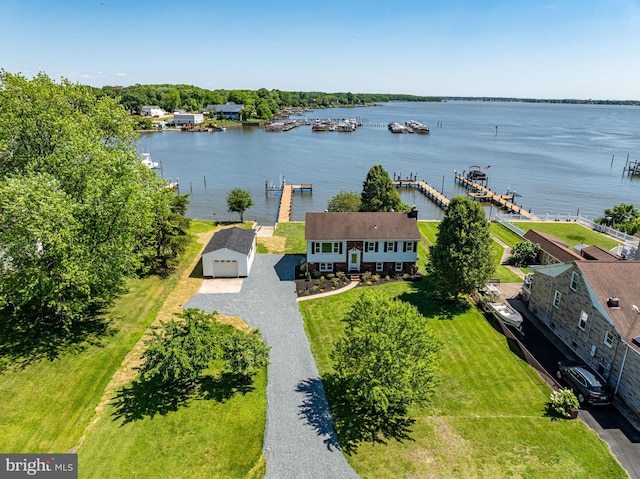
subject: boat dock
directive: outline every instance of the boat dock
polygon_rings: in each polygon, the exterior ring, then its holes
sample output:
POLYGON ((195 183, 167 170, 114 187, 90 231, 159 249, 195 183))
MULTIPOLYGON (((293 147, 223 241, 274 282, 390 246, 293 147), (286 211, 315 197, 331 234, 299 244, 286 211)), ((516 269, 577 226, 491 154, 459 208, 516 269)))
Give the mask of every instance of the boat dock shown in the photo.
POLYGON ((312 193, 313 188, 311 184, 286 184, 284 178, 279 186, 269 185, 267 181, 265 184, 265 194, 269 194, 269 192, 280 192, 281 196, 280 201, 277 218, 277 223, 284 222, 290 222, 291 218, 291 212, 293 192, 298 192, 303 193, 307 192, 312 193))
POLYGON ((517 214, 525 218, 530 219, 532 218, 531 212, 526 210, 512 202, 513 198, 513 195, 501 195, 493 193, 489 188, 480 184, 470 180, 464 176, 456 174, 455 178, 455 182, 463 186, 468 190, 473 190, 469 195, 472 199, 483 201, 489 201, 498 207, 510 213, 517 214))
POLYGON ((637 160, 631 161, 627 158, 627 162, 623 170, 623 174, 625 174, 630 177, 640 176, 640 161, 637 160))
POLYGON ((449 204, 450 200, 445 196, 427 183, 423 181, 419 181, 414 179, 408 180, 397 180, 393 181, 394 187, 399 188, 413 188, 424 194, 424 195, 441 208, 445 208, 449 204))

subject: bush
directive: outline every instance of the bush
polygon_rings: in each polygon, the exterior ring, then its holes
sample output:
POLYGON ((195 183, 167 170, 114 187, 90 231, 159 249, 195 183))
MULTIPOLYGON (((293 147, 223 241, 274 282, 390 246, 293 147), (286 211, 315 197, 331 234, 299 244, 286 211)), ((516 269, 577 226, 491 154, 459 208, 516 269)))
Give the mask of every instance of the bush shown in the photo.
POLYGON ((549 411, 556 417, 568 418, 572 417, 571 412, 573 410, 577 410, 579 406, 578 400, 572 390, 567 388, 564 388, 558 391, 553 391, 550 396, 548 407, 549 411))

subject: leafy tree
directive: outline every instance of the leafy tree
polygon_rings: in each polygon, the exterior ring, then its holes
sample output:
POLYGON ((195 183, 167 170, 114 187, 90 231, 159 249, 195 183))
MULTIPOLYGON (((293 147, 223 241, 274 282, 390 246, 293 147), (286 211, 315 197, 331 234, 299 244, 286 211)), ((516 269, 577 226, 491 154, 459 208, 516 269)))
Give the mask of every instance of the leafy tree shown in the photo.
POLYGON ((366 429, 374 437, 380 433, 385 434, 388 425, 398 423, 406 416, 411 405, 428 403, 436 385, 437 366, 441 344, 428 327, 427 321, 413 305, 396 299, 390 299, 374 290, 366 290, 357 300, 345 319, 346 325, 344 335, 337 343, 332 356, 334 370, 343 392, 345 401, 349 403, 355 414, 362 416, 366 429))
POLYGON ((605 225, 632 235, 640 231, 640 213, 636 207, 632 204, 620 203, 622 204, 604 210, 604 217, 594 219, 595 223, 605 225))
POLYGON ((226 200, 229 212, 236 212, 240 214, 240 222, 244 222, 243 217, 245 211, 250 207, 254 205, 251 195, 250 191, 238 188, 233 188, 227 196, 226 200))
POLYGON ((242 377, 245 381, 248 379, 268 364, 268 349, 264 344, 257 329, 248 333, 240 331, 234 328, 228 331, 222 345, 222 350, 221 359, 223 360, 225 369, 231 373, 242 377))
POLYGON ((274 117, 272 111, 269 106, 266 102, 261 102, 257 107, 257 113, 258 117, 263 119, 270 120, 274 117))
POLYGON ((342 190, 329 200, 327 209, 331 212, 356 212, 360 210, 361 204, 361 197, 360 193, 342 190))
POLYGON ((0 280, 0 302, 11 317, 24 322, 26 327, 43 322, 66 329, 99 306, 112 299, 120 292, 126 278, 141 269, 145 256, 139 247, 153 232, 154 207, 162 201, 157 196, 163 183, 159 177, 141 164, 133 145, 134 135, 128 114, 114 98, 103 94, 98 97, 93 89, 63 81, 58 85, 42 73, 30 80, 0 71, 0 149, 2 156, 0 163, 0 238, 3 259, 0 280))
POLYGON ((387 171, 380 165, 375 165, 369 171, 363 185, 360 211, 367 212, 379 212, 400 211, 404 209, 402 202, 398 193, 395 189, 392 181, 389 176, 387 171))
POLYGON ((156 328, 146 342, 148 347, 143 354, 143 364, 140 368, 140 375, 145 379, 159 378, 162 382, 180 384, 197 381, 205 370, 209 368, 217 360, 223 360, 223 370, 249 378, 268 363, 268 349, 262 341, 258 331, 242 332, 231 326, 219 324, 216 320, 217 313, 208 314, 201 310, 190 308, 176 315, 180 319, 163 322, 161 328, 156 328))
POLYGON ((468 197, 453 197, 445 210, 443 219, 439 226, 436 242, 430 249, 430 255, 427 270, 434 278, 439 292, 447 296, 455 296, 472 292, 479 286, 485 284, 493 274, 495 269, 491 252, 491 241, 488 222, 480 204, 472 201, 468 197))
POLYGON ((252 117, 256 116, 256 109, 254 105, 246 105, 239 111, 242 120, 246 121, 251 119, 252 117))
POLYGON ((519 243, 512 248, 510 262, 519 265, 526 266, 530 264, 534 264, 537 260, 540 250, 540 245, 531 242, 526 240, 519 243))

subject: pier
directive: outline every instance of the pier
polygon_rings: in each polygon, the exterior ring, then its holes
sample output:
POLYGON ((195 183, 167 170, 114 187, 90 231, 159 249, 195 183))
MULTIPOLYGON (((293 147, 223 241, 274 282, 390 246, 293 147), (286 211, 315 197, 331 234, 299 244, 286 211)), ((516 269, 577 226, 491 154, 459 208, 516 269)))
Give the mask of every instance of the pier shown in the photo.
POLYGON ((463 186, 468 190, 474 190, 469 195, 472 199, 482 201, 489 201, 498 207, 510 213, 517 214, 527 219, 531 219, 531 212, 525 210, 512 202, 513 198, 513 195, 503 195, 495 194, 487 187, 470 180, 464 176, 456 174, 455 178, 455 182, 463 186))
POLYGON ((623 174, 625 174, 630 177, 640 176, 640 161, 635 160, 630 162, 628 158, 627 157, 627 162, 623 170, 623 174))
POLYGON ((279 192, 281 195, 277 218, 277 223, 284 222, 290 222, 291 218, 291 212, 293 192, 298 192, 303 193, 307 192, 312 193, 313 188, 311 184, 288 184, 287 185, 283 177, 281 184, 277 186, 269 185, 267 181, 265 184, 265 194, 269 194, 271 192, 279 192))
POLYGON ((393 183, 395 188, 412 188, 416 189, 441 208, 445 208, 449 204, 450 200, 445 196, 434 188, 425 182, 412 179, 405 180, 395 180, 393 183))

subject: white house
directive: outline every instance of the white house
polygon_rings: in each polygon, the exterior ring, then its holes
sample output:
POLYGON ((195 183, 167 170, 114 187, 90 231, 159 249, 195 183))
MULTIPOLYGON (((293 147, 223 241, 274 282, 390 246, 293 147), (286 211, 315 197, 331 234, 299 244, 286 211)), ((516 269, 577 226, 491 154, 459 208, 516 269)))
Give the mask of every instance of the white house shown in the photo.
POLYGON ((248 276, 256 253, 256 230, 233 227, 218 231, 213 236, 203 251, 202 256, 203 276, 216 278, 225 277, 244 277, 248 276))
POLYGON ((141 115, 143 116, 158 117, 163 116, 167 114, 163 109, 156 105, 152 105, 148 106, 143 106, 141 110, 141 115))
POLYGON ((204 115, 201 113, 174 113, 174 124, 177 126, 191 125, 195 125, 203 123, 204 119, 204 115))
POLYGON ((307 270, 312 273, 317 271, 322 272, 342 271, 348 273, 358 273, 369 272, 392 275, 399 274, 414 274, 416 270, 418 244, 421 238, 417 223, 417 209, 409 213, 391 212, 339 212, 307 213, 305 220, 305 237, 307 244, 307 270))

